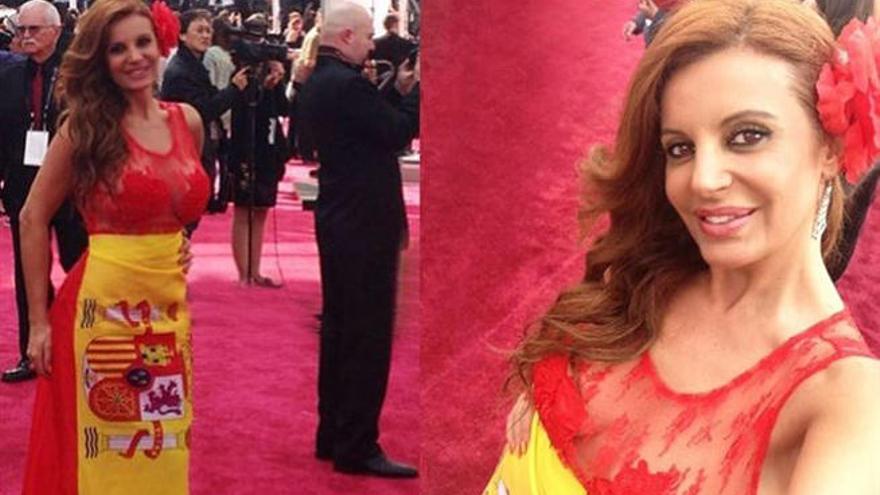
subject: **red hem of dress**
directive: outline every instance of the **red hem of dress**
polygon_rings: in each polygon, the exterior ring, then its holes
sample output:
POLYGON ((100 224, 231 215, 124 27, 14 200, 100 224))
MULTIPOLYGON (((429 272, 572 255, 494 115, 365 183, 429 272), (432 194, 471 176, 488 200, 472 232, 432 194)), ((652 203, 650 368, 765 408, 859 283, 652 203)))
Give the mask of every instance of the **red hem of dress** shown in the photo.
POLYGON ((77 305, 88 257, 88 250, 70 272, 60 289, 50 311, 53 374, 48 378, 39 378, 34 406, 34 412, 24 480, 23 495, 76 495, 78 491, 78 455, 75 357, 74 352, 74 333, 76 325, 77 305))

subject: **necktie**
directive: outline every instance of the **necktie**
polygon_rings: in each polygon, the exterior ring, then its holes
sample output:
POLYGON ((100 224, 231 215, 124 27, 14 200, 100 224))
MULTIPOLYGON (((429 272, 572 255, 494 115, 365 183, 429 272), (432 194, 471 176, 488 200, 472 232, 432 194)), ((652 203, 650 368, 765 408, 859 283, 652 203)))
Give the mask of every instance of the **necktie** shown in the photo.
POLYGON ((32 104, 33 122, 33 129, 42 129, 42 124, 43 84, 42 66, 38 64, 32 83, 31 100, 32 104))

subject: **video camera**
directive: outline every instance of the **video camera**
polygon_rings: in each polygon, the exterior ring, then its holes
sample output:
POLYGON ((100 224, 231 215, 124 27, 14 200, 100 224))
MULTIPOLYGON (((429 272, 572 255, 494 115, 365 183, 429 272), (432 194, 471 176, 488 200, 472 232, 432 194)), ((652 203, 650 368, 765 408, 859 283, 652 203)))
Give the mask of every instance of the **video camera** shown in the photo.
POLYGON ((288 48, 279 37, 271 36, 260 32, 239 28, 232 28, 229 33, 231 44, 231 53, 237 65, 250 66, 273 60, 281 62, 287 62, 288 48))

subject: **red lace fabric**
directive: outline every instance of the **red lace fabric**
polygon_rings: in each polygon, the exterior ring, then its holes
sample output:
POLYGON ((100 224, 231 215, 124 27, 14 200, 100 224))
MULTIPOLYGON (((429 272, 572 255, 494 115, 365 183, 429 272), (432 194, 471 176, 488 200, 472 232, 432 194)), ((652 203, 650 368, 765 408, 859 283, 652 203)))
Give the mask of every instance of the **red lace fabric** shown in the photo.
POLYGON ((570 377, 568 357, 555 356, 544 359, 534 368, 534 401, 547 433, 563 460, 576 475, 590 495, 642 495, 753 494, 757 492, 762 467, 776 419, 787 399, 800 383, 836 360, 850 356, 872 356, 848 314, 843 311, 792 337, 751 368, 722 387, 700 394, 679 393, 668 388, 656 371, 648 352, 631 362, 617 364, 577 363, 570 377))
POLYGON ((198 219, 205 207, 209 193, 208 179, 200 163, 200 153, 197 149, 181 107, 176 104, 163 102, 160 106, 168 112, 167 123, 172 135, 172 143, 168 152, 160 153, 146 149, 124 130, 123 133, 128 145, 129 157, 111 195, 102 184, 97 185, 82 211, 89 233, 145 234, 171 233, 198 219))

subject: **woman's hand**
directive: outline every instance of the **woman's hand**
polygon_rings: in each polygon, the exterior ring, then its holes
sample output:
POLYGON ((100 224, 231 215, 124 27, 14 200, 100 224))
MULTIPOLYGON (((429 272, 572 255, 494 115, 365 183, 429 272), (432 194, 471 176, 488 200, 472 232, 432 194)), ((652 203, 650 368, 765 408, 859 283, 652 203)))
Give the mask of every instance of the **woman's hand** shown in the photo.
POLYGON ((638 10, 643 14, 649 19, 654 19, 659 9, 657 5, 651 0, 638 0, 638 10))
POLYGON ((637 25, 633 20, 629 20, 624 24, 623 29, 623 36, 625 41, 629 42, 633 38, 634 34, 637 29, 637 25))
POLYGON ((191 249, 191 242, 189 238, 183 235, 183 239, 179 251, 180 256, 179 260, 179 264, 182 268, 184 274, 188 274, 192 266, 193 262, 193 255, 191 249))
POLYGON ((30 328, 29 343, 27 351, 27 355, 31 363, 32 368, 39 376, 48 377, 51 373, 51 327, 47 324, 32 324, 30 328))
POLYGON ((531 422, 534 412, 534 408, 524 391, 517 399, 507 418, 506 429, 507 443, 507 447, 510 452, 520 456, 524 454, 529 443, 531 422))

